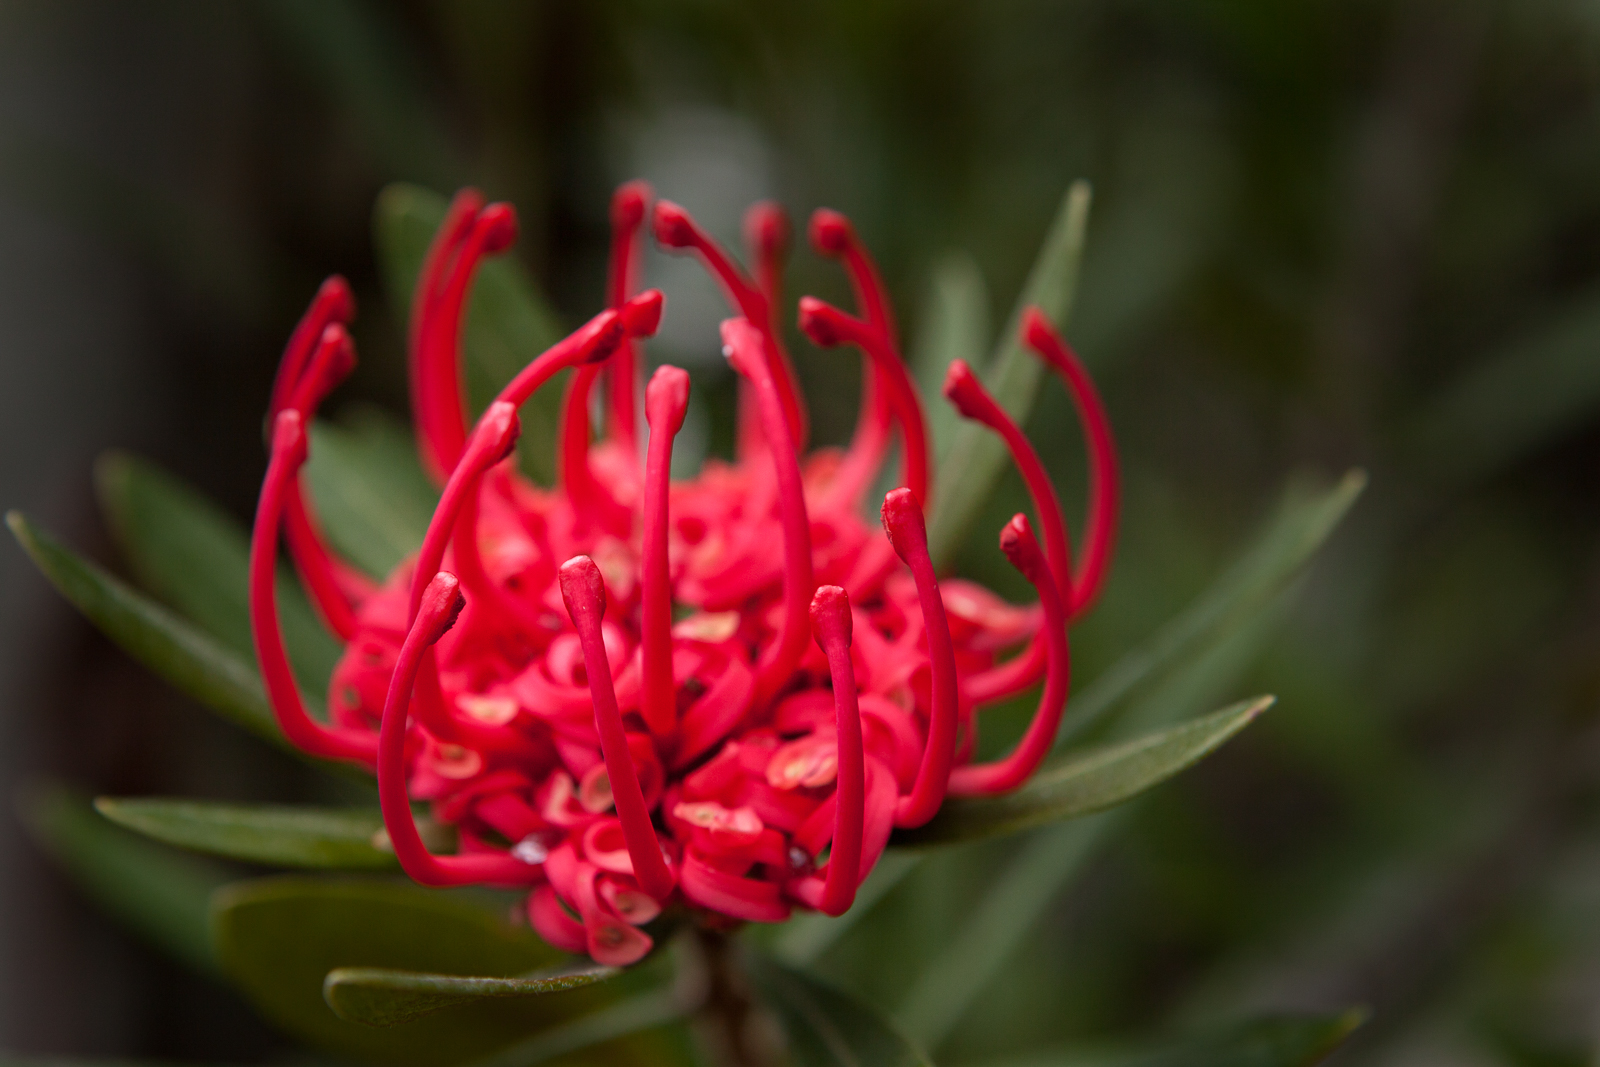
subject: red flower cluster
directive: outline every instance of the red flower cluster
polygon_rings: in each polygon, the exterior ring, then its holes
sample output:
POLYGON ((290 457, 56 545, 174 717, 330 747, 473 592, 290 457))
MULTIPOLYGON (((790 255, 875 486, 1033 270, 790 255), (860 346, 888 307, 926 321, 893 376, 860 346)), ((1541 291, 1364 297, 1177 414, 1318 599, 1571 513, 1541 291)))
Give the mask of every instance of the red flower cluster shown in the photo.
POLYGON ((783 921, 795 905, 842 914, 895 828, 925 824, 948 794, 1001 794, 1026 781, 1052 744, 1068 693, 1067 624, 1094 601, 1106 572, 1116 525, 1118 470, 1106 416, 1082 366, 1037 310, 1024 316, 1023 341, 1062 376, 1086 425, 1092 469, 1086 547, 1075 573, 1057 497, 1030 443, 962 362, 951 365, 944 392, 960 411, 1002 435, 1034 498, 1043 545, 1020 513, 1003 528, 1000 547, 1038 592, 1037 606, 1015 607, 973 583, 936 578, 923 525, 931 474, 923 415, 876 269, 844 216, 819 210, 809 232, 815 250, 844 263, 861 317, 808 297, 800 301, 800 329, 820 346, 853 345, 864 354, 864 401, 849 448, 805 453, 808 420, 776 319, 788 226, 780 208, 758 204, 747 216, 753 280, 677 206, 631 182, 615 194, 608 309, 531 362, 469 428, 459 379, 463 310, 478 264, 514 241, 514 212, 464 191, 455 198, 420 273, 410 331, 410 377, 421 458, 443 493, 420 550, 378 587, 327 551, 300 482, 308 419, 353 365, 350 291, 339 277, 326 282, 289 341, 270 404, 271 455, 253 533, 250 598, 256 648, 270 699, 287 737, 306 752, 376 770, 387 832, 405 871, 422 884, 526 886, 530 921, 551 944, 613 965, 637 961, 652 945, 642 929, 675 896, 707 920, 783 921), (669 483, 670 455, 688 403, 688 374, 664 365, 644 388, 645 447, 636 428, 637 340, 654 334, 664 301, 654 289, 633 295, 646 216, 661 246, 699 256, 738 312, 722 326, 723 352, 741 379, 738 462, 710 461, 692 482, 669 483), (291 675, 277 619, 274 579, 280 532, 324 621, 348 645, 330 686, 331 726, 310 718, 291 675), (511 459, 521 404, 566 368, 558 488, 546 492, 520 477, 511 459), (975 708, 1016 695, 1044 678, 1043 696, 1027 735, 1006 759, 974 764, 975 708), (862 502, 897 434, 903 483, 882 504, 882 534, 861 517, 862 502), (411 800, 424 800, 459 833, 456 855, 430 854, 412 821, 411 800), (604 385, 604 436, 592 442, 589 399, 604 385))

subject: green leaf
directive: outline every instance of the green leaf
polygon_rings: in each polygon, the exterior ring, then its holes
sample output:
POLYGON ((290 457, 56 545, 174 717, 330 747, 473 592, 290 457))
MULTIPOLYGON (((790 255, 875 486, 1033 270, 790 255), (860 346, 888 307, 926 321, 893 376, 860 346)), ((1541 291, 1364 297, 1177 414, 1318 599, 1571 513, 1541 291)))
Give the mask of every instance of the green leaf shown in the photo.
MULTIPOLYGON (((511 1046, 485 1059, 473 1062, 468 1067, 533 1067, 567 1055, 659 1027, 681 1018, 686 1011, 672 988, 630 997, 611 1006, 552 1027, 531 1038, 511 1046)), ((652 1042, 644 1046, 645 1062, 652 1067, 667 1067, 673 1063, 698 1064, 698 1059, 681 1054, 683 1050, 665 1042, 652 1042)))
MULTIPOLYGON (((465 335, 465 378, 472 411, 481 411, 504 384, 536 356, 567 333, 527 271, 509 254, 485 260, 479 271, 469 305, 465 335)), ((374 225, 377 250, 391 303, 404 321, 430 240, 445 216, 448 202, 438 194, 415 185, 396 183, 384 189, 376 203, 374 225)), ((523 406, 519 452, 526 470, 541 484, 552 484, 555 473, 555 450, 561 385, 554 381, 523 406)))
POLYGON ((461 1062, 490 1053, 579 1012, 590 1012, 611 999, 603 987, 572 990, 557 996, 527 1000, 483 999, 450 1007, 400 1025, 378 1029, 338 1018, 323 998, 323 983, 328 973, 340 968, 379 968, 423 973, 511 977, 563 963, 567 957, 542 942, 527 927, 516 927, 460 895, 390 881, 314 879, 299 875, 236 883, 218 892, 212 902, 213 936, 223 967, 262 1015, 300 1039, 330 1052, 390 1064, 461 1062))
POLYGON ((1314 1067, 1336 1051, 1367 1018, 1366 1010, 1353 1009, 1334 1015, 1261 1018, 1207 1034, 1095 1050, 1069 1048, 985 1062, 984 1067, 1314 1067))
POLYGON ((843 915, 831 917, 818 912, 809 912, 797 915, 782 926, 771 942, 772 952, 786 962, 803 966, 815 961, 833 944, 847 933, 918 866, 922 858, 919 854, 903 851, 891 851, 883 855, 858 890, 854 903, 843 915))
MULTIPOLYGON (((212 635, 228 649, 252 661, 254 657, 248 602, 249 537, 235 520, 178 479, 148 461, 115 451, 102 456, 95 469, 100 502, 138 580, 151 592, 212 635)), ((285 573, 278 580, 279 615, 285 642, 302 684, 315 692, 324 689, 343 648, 318 619, 296 582, 285 573)))
POLYGON ((451 1006, 485 998, 529 997, 565 991, 608 979, 620 973, 620 968, 578 962, 512 978, 470 977, 376 968, 344 967, 329 972, 323 983, 324 1000, 340 1018, 370 1026, 384 1027, 398 1025, 451 1006))
MULTIPOLYGON (((988 340, 992 335, 989 303, 983 277, 976 262, 966 254, 951 254, 941 259, 934 267, 924 313, 917 330, 910 360, 920 395, 930 399, 940 397, 947 368, 954 359, 963 359, 980 375, 985 372, 988 340)), ((924 408, 931 443, 940 468, 948 461, 948 448, 961 422, 952 404, 930 401, 924 408)))
POLYGON ((985 890, 980 901, 907 992, 895 1016, 903 1031, 934 1049, 956 1028, 974 999, 994 980, 1046 908, 1092 857, 1098 847, 1122 827, 1125 812, 1110 812, 1064 825, 1050 826, 1034 834, 985 890))
POLYGON ((1311 561, 1363 491, 1367 475, 1354 469, 1328 490, 1316 491, 1299 479, 1292 481, 1275 513, 1244 555, 1178 616, 1162 627, 1149 643, 1123 656, 1070 701, 1057 748, 1088 731, 1134 691, 1181 672, 1267 610, 1311 561))
POLYGON ((199 972, 216 973, 219 964, 211 946, 206 923, 208 901, 213 891, 227 880, 227 873, 213 864, 174 852, 111 825, 94 812, 87 798, 54 784, 31 788, 20 800, 21 815, 32 832, 90 898, 137 933, 199 972))
POLYGON ((412 435, 390 417, 372 408, 359 408, 336 424, 319 421, 312 425, 310 454, 306 469, 307 482, 325 532, 332 546, 350 561, 376 579, 384 579, 404 558, 419 549, 438 500, 438 492, 422 470, 412 435))
POLYGON ((1271 706, 1272 696, 1238 703, 1190 722, 1149 733, 1129 741, 1072 752, 1047 762, 1026 784, 1011 793, 991 798, 947 798, 934 819, 917 829, 896 831, 890 842, 894 845, 920 847, 1002 835, 1111 808, 1165 781, 1214 751, 1271 706))
POLYGON ((778 1015, 786 1034, 790 1056, 797 1067, 894 1067, 929 1064, 929 1060, 897 1031, 892 1023, 869 1006, 807 974, 756 953, 747 954, 748 973, 764 1002, 778 1015))
POLYGON ((265 805, 240 805, 169 799, 126 799, 99 797, 94 805, 104 816, 117 824, 173 846, 254 863, 301 868, 347 870, 387 870, 399 868, 393 852, 374 843, 382 839, 384 821, 377 809, 265 805))
POLYGON ((1563 432, 1580 424, 1600 403, 1600 289, 1592 289, 1537 322, 1534 327, 1476 363, 1434 395, 1410 425, 1405 438, 1419 463, 1444 482, 1461 483, 1493 474, 1563 432))
MULTIPOLYGON (((983 380, 999 404, 1020 424, 1025 424, 1038 392, 1043 369, 1039 360, 1030 354, 1016 337, 1023 308, 1037 304, 1059 329, 1064 329, 1071 313, 1084 244, 1091 194, 1088 182, 1077 181, 1068 189, 1012 314, 998 340, 983 380)), ((996 435, 976 423, 963 421, 939 469, 928 530, 931 550, 936 564, 947 564, 961 543, 1007 461, 1006 449, 996 435)))
POLYGON ((28 521, 19 511, 8 512, 6 521, 21 545, 55 587, 116 644, 170 683, 242 727, 285 748, 290 748, 269 708, 259 678, 252 667, 204 633, 64 547, 28 521))

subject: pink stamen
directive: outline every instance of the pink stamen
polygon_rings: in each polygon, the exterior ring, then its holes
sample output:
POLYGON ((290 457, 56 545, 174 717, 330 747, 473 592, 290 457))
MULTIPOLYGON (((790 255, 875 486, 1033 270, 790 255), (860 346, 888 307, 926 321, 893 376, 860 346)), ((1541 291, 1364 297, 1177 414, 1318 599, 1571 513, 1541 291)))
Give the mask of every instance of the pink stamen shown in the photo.
POLYGON ((895 552, 911 570, 922 611, 932 676, 932 701, 927 742, 911 794, 899 798, 894 821, 897 827, 914 828, 933 818, 945 794, 954 756, 957 728, 957 684, 953 647, 948 622, 928 549, 924 516, 918 501, 908 489, 898 488, 886 495, 881 514, 883 525, 895 552))
POLYGON ((779 509, 784 541, 784 614, 778 642, 758 668, 755 689, 755 705, 764 705, 790 680, 805 651, 808 635, 807 607, 814 592, 809 525, 796 449, 784 416, 781 394, 766 360, 762 358, 760 333, 745 319, 732 319, 722 322, 723 351, 733 368, 753 386, 770 449, 779 496, 779 509))
POLYGON ((1048 670, 1038 709, 1024 736, 1012 754, 998 761, 957 767, 950 775, 949 791, 954 795, 995 795, 1017 788, 1033 774, 1052 747, 1062 719, 1070 687, 1070 662, 1066 615, 1049 564, 1024 514, 1017 514, 1002 530, 999 543, 1008 560, 1035 586, 1044 612, 1043 630, 1048 646, 1048 670))
POLYGON ((872 360, 880 381, 886 388, 889 404, 901 426, 904 452, 902 478, 918 500, 926 500, 929 482, 929 468, 926 425, 917 393, 902 359, 885 332, 809 295, 800 300, 800 328, 820 347, 833 347, 845 342, 857 346, 872 360))
POLYGON ((483 207, 483 199, 475 189, 460 190, 451 201, 445 217, 432 240, 418 277, 412 301, 408 334, 408 375, 419 448, 424 465, 436 480, 443 481, 446 473, 437 462, 432 449, 434 437, 432 403, 436 390, 431 378, 434 368, 429 357, 443 287, 449 275, 457 251, 483 207))
POLYGON ((312 302, 292 332, 279 365, 270 396, 267 425, 270 432, 278 413, 288 404, 328 326, 335 323, 346 324, 355 317, 354 297, 345 278, 334 274, 323 282, 312 302))
POLYGON ((325 758, 354 761, 371 767, 377 755, 377 747, 370 731, 323 726, 309 716, 292 673, 279 625, 276 595, 276 571, 279 537, 287 494, 307 456, 307 441, 301 414, 292 408, 282 410, 275 421, 270 459, 254 523, 249 564, 249 600, 252 634, 265 688, 277 721, 290 742, 305 752, 325 758))
MULTIPOLYGON (((346 588, 352 584, 353 572, 341 574, 341 564, 335 562, 318 533, 298 476, 287 486, 286 523, 290 552, 316 609, 331 631, 346 642, 356 633, 357 620, 346 588)), ((296 386, 289 393, 287 405, 300 413, 303 426, 308 423, 327 394, 355 368, 354 346, 343 324, 335 322, 326 326, 311 359, 296 386)))
MULTIPOLYGON (((652 195, 650 186, 642 181, 631 181, 619 187, 613 197, 611 207, 611 251, 607 281, 607 306, 614 309, 621 308, 637 287, 644 222, 652 195)), ((607 372, 609 417, 606 428, 608 436, 619 443, 630 456, 637 453, 637 420, 635 391, 637 387, 638 356, 636 343, 630 338, 623 341, 607 372)))
POLYGON ((674 439, 682 426, 687 408, 690 384, 688 374, 678 367, 662 366, 654 373, 646 391, 646 417, 650 430, 646 463, 642 521, 641 628, 642 687, 640 712, 652 732, 660 738, 670 734, 676 725, 676 695, 672 666, 672 596, 668 555, 670 465, 674 439))
POLYGON ((474 277, 484 258, 506 251, 516 241, 517 217, 509 204, 495 203, 483 208, 464 237, 439 296, 437 313, 430 319, 431 332, 424 340, 423 361, 424 401, 429 407, 430 452, 438 466, 438 476, 445 477, 460 458, 467 436, 467 417, 462 385, 462 348, 466 302, 474 277))
MULTIPOLYGON (((875 478, 887 450, 890 428, 888 389, 874 358, 864 351, 862 391, 857 425, 835 481, 842 502, 852 507, 875 478)), ((812 216, 809 229, 810 242, 819 255, 843 260, 861 315, 893 341, 896 335, 890 306, 875 265, 865 251, 848 219, 834 210, 818 209, 812 216)))
POLYGON ((514 405, 498 400, 489 407, 480 421, 459 463, 455 463, 423 540, 412 581, 408 620, 415 621, 424 590, 425 575, 438 573, 465 501, 476 494, 483 474, 492 466, 510 455, 520 432, 520 423, 514 405))
POLYGON ((762 340, 762 357, 769 365, 780 396, 791 439, 796 447, 803 448, 808 436, 808 419, 799 394, 797 377, 777 331, 771 304, 758 286, 750 280, 725 251, 699 227, 684 209, 671 201, 658 200, 654 212, 654 231, 658 243, 668 249, 693 251, 722 286, 727 297, 744 318, 757 329, 762 340))
POLYGON ((408 795, 404 764, 409 706, 419 667, 427 650, 452 626, 465 603, 454 575, 441 571, 426 586, 418 614, 405 639, 395 665, 383 711, 377 766, 380 805, 389 839, 405 872, 414 880, 428 886, 454 886, 488 882, 508 886, 530 886, 544 880, 543 867, 522 862, 508 853, 490 852, 437 857, 427 850, 416 828, 408 795))
POLYGON ((621 822, 635 876, 644 890, 658 900, 664 900, 674 891, 673 877, 664 860, 633 763, 614 690, 611 670, 600 628, 606 605, 605 583, 596 564, 587 556, 577 556, 560 566, 559 581, 565 607, 581 641, 586 672, 594 704, 595 723, 610 780, 617 816, 621 822))
POLYGON ((782 285, 784 261, 789 250, 790 238, 790 227, 787 215, 782 206, 770 201, 760 201, 747 210, 743 222, 744 236, 750 260, 754 265, 756 283, 766 302, 769 311, 775 310, 782 303, 782 285))
MULTIPOLYGON (((616 536, 627 537, 631 528, 632 513, 617 501, 608 488, 595 476, 588 459, 591 431, 589 412, 589 395, 603 368, 595 365, 584 365, 577 368, 568 384, 561 408, 558 453, 562 486, 582 524, 599 527, 616 536)), ((612 359, 619 358, 632 342, 624 337, 612 359)), ((609 371, 616 369, 614 361, 605 368, 609 371)))
POLYGON ((835 825, 820 910, 829 915, 841 915, 852 905, 858 883, 864 821, 865 790, 863 745, 854 671, 850 654, 852 622, 849 599, 845 591, 837 586, 820 586, 810 606, 815 639, 828 659, 835 705, 838 754, 835 825))
POLYGON ((1087 438, 1090 467, 1090 497, 1083 552, 1078 571, 1072 582, 1072 598, 1067 607, 1069 622, 1086 612, 1098 597, 1108 573, 1118 525, 1120 494, 1120 471, 1114 438, 1103 402, 1086 368, 1037 307, 1030 306, 1024 310, 1022 331, 1025 342, 1058 373, 1074 401, 1087 438))
MULTIPOLYGON (((1045 549, 1063 605, 1072 603, 1072 566, 1067 531, 1056 491, 1035 450, 1017 425, 985 389, 964 360, 954 360, 949 367, 942 392, 962 416, 984 424, 999 435, 1005 443, 1039 513, 1045 549)), ((1025 650, 1007 662, 967 678, 964 691, 976 704, 985 704, 1014 695, 1036 683, 1046 670, 1048 657, 1046 635, 1038 632, 1025 650)))

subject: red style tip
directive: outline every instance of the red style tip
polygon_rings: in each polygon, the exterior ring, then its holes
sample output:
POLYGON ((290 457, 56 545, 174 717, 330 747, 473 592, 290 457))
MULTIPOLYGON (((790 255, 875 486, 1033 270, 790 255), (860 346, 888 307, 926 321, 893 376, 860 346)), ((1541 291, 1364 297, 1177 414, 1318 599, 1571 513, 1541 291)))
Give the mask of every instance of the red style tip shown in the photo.
POLYGON ((965 360, 956 359, 949 366, 941 392, 964 418, 989 423, 993 403, 965 360))
POLYGON ((505 401, 497 401, 491 405, 482 418, 478 432, 483 436, 486 454, 494 458, 488 460, 488 465, 501 462, 512 454, 520 433, 520 419, 514 405, 505 401))
POLYGON ((681 429, 687 409, 690 389, 690 379, 688 373, 682 369, 671 365, 663 365, 656 370, 646 388, 646 419, 653 433, 675 434, 681 429))
POLYGON ((1049 574, 1047 561, 1025 514, 1018 513, 1002 527, 999 537, 999 546, 1007 559, 1031 584, 1038 585, 1054 579, 1049 574))
POLYGON ((636 338, 646 338, 654 336, 659 327, 664 307, 665 298, 659 289, 648 289, 625 302, 620 309, 622 325, 628 334, 636 338))
POLYGON ((1022 333, 1025 343, 1042 354, 1046 354, 1056 341, 1057 335, 1048 320, 1037 306, 1030 305, 1023 311, 1022 333))
POLYGON ((824 348, 830 348, 845 343, 840 331, 840 311, 820 299, 810 296, 803 296, 799 302, 799 328, 814 344, 824 348))
POLYGON ((599 568, 592 558, 586 555, 578 555, 561 565, 558 576, 563 600, 568 612, 575 619, 593 614, 596 626, 603 617, 606 607, 606 588, 599 568))
POLYGON ((633 180, 619 186, 613 195, 610 208, 610 218, 612 229, 620 231, 632 231, 640 225, 644 218, 652 193, 651 187, 642 180, 633 180))
POLYGON ((786 254, 790 245, 791 230, 787 214, 781 206, 772 201, 762 201, 750 206, 743 220, 745 237, 748 245, 758 251, 762 258, 778 258, 786 254))
POLYGON ((848 594, 841 586, 825 585, 818 588, 811 602, 810 613, 813 626, 819 645, 837 641, 847 648, 851 644, 853 620, 848 594))
POLYGON ((435 643, 454 626, 466 603, 456 576, 448 572, 440 571, 429 583, 424 591, 418 616, 418 620, 425 620, 428 627, 423 636, 423 640, 430 645, 435 643))
POLYGON ((925 549, 927 539, 924 515, 920 504, 909 488, 898 488, 886 494, 881 510, 881 520, 886 533, 897 555, 904 558, 910 553, 925 549))
POLYGON ((298 469, 308 458, 308 444, 302 417, 298 411, 293 409, 284 409, 275 420, 272 442, 272 451, 275 457, 280 456, 294 469, 298 469))
POLYGON ((693 247, 697 241, 696 227, 686 210, 672 201, 662 199, 656 202, 653 215, 653 232, 658 243, 667 248, 679 249, 693 247))
POLYGON ((328 277, 319 288, 316 298, 316 304, 326 308, 329 318, 336 321, 347 323, 353 320, 357 311, 354 295, 347 281, 341 275, 335 274, 328 277))
POLYGON ((853 226, 844 215, 832 209, 820 208, 813 213, 810 221, 809 234, 810 242, 818 254, 835 258, 846 253, 854 239, 853 226))
POLYGON ((519 225, 515 210, 509 203, 497 202, 487 206, 478 217, 476 225, 483 233, 483 252, 487 255, 494 255, 506 251, 515 241, 518 234, 519 225))

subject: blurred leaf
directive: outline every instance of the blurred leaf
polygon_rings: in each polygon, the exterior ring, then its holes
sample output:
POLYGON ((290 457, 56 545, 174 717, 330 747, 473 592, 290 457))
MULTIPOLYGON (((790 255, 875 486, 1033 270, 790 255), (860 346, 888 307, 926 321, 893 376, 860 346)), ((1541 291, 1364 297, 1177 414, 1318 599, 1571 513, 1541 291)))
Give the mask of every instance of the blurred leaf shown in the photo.
POLYGON ((890 851, 883 855, 858 890, 854 903, 842 916, 831 917, 818 912, 810 912, 797 915, 784 924, 771 946, 773 953, 786 962, 801 965, 807 964, 817 959, 917 867, 921 856, 905 851, 890 851))
POLYGON ((895 1018, 905 1031, 928 1046, 936 1048, 960 1021, 975 996, 989 984, 1045 909, 1122 820, 1120 813, 1107 813, 1080 822, 1048 828, 1033 836, 985 891, 981 900, 905 996, 895 1018))
MULTIPOLYGON (((1069 188, 984 374, 984 382, 999 403, 1020 424, 1024 424, 1036 398, 1043 369, 1041 362, 1027 351, 1017 338, 1022 309, 1037 304, 1058 329, 1064 329, 1070 316, 1084 244, 1091 194, 1088 182, 1078 181, 1069 188)), ((934 510, 928 529, 932 554, 937 564, 946 564, 965 539, 973 521, 1006 463, 1007 451, 998 437, 980 425, 964 421, 954 434, 953 441, 939 469, 934 496, 934 510)))
POLYGON ((1228 1028, 1215 1033, 1096 1051, 1069 1048, 985 1062, 982 1067, 1314 1067, 1336 1051, 1367 1018, 1365 1010, 1353 1009, 1334 1015, 1260 1019, 1228 1028))
POLYGON ((1366 486, 1366 473, 1353 469, 1330 489, 1314 492, 1298 481, 1292 482, 1272 519, 1244 555, 1178 616, 1165 625, 1148 644, 1123 656, 1071 700, 1057 745, 1060 750, 1067 740, 1086 732, 1135 689, 1184 669, 1266 610, 1312 559, 1336 528, 1366 486))
MULTIPOLYGON (((138 580, 154 594, 199 625, 238 655, 254 660, 254 649, 249 616, 248 583, 249 537, 232 518, 182 482, 151 463, 125 453, 113 452, 102 455, 95 469, 99 500, 138 580)), ((315 691, 324 689, 343 648, 317 617, 295 580, 281 574, 278 583, 279 616, 285 642, 302 684, 315 691)))
POLYGON ((1070 752, 1047 761, 1024 785, 1009 794, 993 797, 948 797, 933 820, 916 829, 895 831, 890 843, 899 846, 926 847, 1012 833, 1050 822, 1077 817, 1113 807, 1169 779, 1218 748, 1273 704, 1270 696, 1239 703, 1190 722, 1150 733, 1129 741, 1070 752))
POLYGON ((393 851, 373 845, 385 825, 377 809, 263 805, 240 805, 169 799, 125 799, 99 797, 94 806, 110 821, 173 846, 249 862, 300 868, 347 870, 380 870, 399 869, 393 851))
POLYGON ((572 990, 560 996, 525 1000, 481 1000, 449 1007, 414 1021, 379 1029, 338 1018, 323 999, 323 983, 328 973, 340 968, 379 968, 428 973, 511 977, 563 963, 567 958, 524 927, 515 927, 457 894, 428 890, 400 882, 320 879, 288 876, 232 884, 212 900, 213 938, 224 968, 263 1015, 293 1035, 327 1051, 388 1064, 460 1062, 485 1055, 577 1013, 590 1012, 612 999, 602 988, 572 990))
POLYGON ((1600 405, 1600 291, 1592 291, 1572 301, 1490 356, 1481 359, 1431 398, 1410 426, 1407 441, 1422 464, 1440 479, 1456 484, 1491 475, 1581 421, 1600 405))
POLYGON ((251 666, 184 621, 94 565, 76 556, 30 523, 21 512, 10 511, 6 521, 21 545, 56 588, 121 648, 181 690, 246 729, 291 751, 269 708, 258 676, 251 666))
MULTIPOLYGON (((684 1008, 671 988, 635 996, 594 1012, 554 1026, 485 1059, 472 1062, 468 1067, 532 1067, 563 1056, 671 1023, 684 1015, 684 1008)), ((678 1053, 682 1051, 671 1044, 658 1042, 650 1044, 651 1067, 664 1067, 672 1062, 698 1067, 699 1060, 678 1053)))
POLYGON ((992 336, 991 314, 984 280, 976 262, 966 254, 949 254, 935 264, 922 320, 918 324, 910 360, 920 395, 928 401, 923 405, 934 453, 942 468, 950 444, 961 422, 953 406, 939 400, 948 366, 954 359, 964 359, 981 376, 987 367, 985 347, 992 336))
MULTIPOLYGON (((481 411, 507 382, 537 355, 565 335, 559 319, 530 276, 511 253, 486 260, 479 269, 470 299, 465 332, 464 372, 470 406, 474 412, 481 411)), ((376 203, 374 225, 378 256, 392 304, 406 326, 413 292, 430 241, 445 216, 448 201, 432 191, 398 182, 385 188, 376 203)), ((563 374, 533 397, 521 410, 522 432, 518 448, 525 468, 540 484, 551 485, 555 474, 555 445, 563 374)))
POLYGON ((306 478, 328 540, 346 559, 381 581, 407 556, 419 549, 438 499, 438 492, 422 470, 411 433, 388 416, 372 408, 360 408, 335 425, 320 420, 313 424, 306 478))
POLYGON ((212 948, 206 924, 208 902, 213 891, 227 880, 228 874, 216 865, 171 851, 111 825, 94 812, 87 798, 53 783, 28 790, 20 800, 21 815, 37 840, 52 854, 84 892, 109 913, 152 943, 199 972, 216 973, 220 966, 212 948))
POLYGON ((455 976, 378 968, 343 967, 329 972, 323 983, 323 998, 340 1018, 370 1026, 385 1027, 401 1024, 445 1008, 477 999, 535 996, 565 991, 605 980, 620 973, 620 969, 587 962, 577 962, 524 976, 505 978, 455 976))
POLYGON ((797 1067, 889 1067, 929 1064, 929 1060, 896 1031, 894 1025, 869 1006, 803 972, 753 952, 747 955, 748 972, 763 1001, 780 1017, 787 1038, 789 1053, 797 1067))

